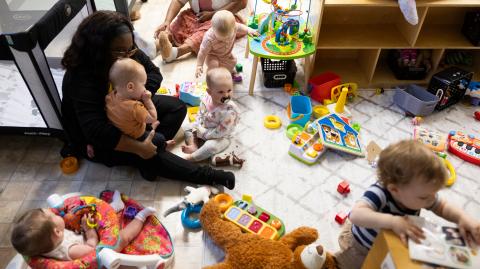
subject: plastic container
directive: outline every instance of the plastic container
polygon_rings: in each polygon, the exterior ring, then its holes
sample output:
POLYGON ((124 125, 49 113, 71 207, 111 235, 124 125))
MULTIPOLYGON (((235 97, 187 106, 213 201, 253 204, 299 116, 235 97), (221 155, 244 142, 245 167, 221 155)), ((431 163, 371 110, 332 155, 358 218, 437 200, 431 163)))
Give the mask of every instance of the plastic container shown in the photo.
POLYGON ((315 100, 322 103, 324 99, 331 99, 331 89, 335 86, 339 85, 341 82, 340 76, 332 72, 325 72, 308 80, 308 90, 310 93, 310 97, 315 100))
POLYGON ((310 119, 312 112, 312 108, 310 98, 306 96, 292 96, 289 104, 287 108, 287 112, 291 122, 291 124, 297 124, 303 127, 310 119))
POLYGON ((414 84, 410 84, 412 85, 408 85, 406 89, 397 88, 395 94, 393 98, 394 103, 406 111, 416 116, 425 116, 431 114, 435 108, 439 100, 437 96, 429 92, 424 88, 414 84))
POLYGON ((268 88, 284 87, 285 84, 288 83, 293 85, 295 77, 297 70, 294 60, 274 60, 266 58, 261 58, 262 69, 264 76, 264 86, 268 88))

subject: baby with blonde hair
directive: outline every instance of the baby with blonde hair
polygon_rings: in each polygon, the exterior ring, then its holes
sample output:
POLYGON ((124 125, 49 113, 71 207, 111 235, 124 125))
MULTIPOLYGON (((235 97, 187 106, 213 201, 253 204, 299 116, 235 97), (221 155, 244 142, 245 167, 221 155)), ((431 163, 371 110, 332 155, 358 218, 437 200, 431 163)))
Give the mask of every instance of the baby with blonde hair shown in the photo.
POLYGON ((235 17, 231 12, 224 10, 220 10, 215 13, 212 19, 212 26, 204 35, 197 58, 196 77, 199 77, 203 72, 203 66, 205 62, 208 69, 218 67, 224 67, 231 72, 234 81, 238 81, 242 79, 235 73, 234 68, 237 62, 236 58, 232 53, 233 48, 236 36, 241 36, 247 34, 258 35, 258 32, 240 23, 236 22, 235 17))

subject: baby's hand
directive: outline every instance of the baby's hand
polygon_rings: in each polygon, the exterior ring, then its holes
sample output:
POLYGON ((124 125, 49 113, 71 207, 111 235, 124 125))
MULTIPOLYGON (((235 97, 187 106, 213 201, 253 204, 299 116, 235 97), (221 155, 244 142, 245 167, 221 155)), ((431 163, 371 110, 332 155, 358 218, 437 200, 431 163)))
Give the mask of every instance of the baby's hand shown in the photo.
POLYGON ((420 243, 420 240, 425 238, 422 229, 411 222, 409 221, 407 216, 393 216, 392 219, 391 226, 393 231, 400 237, 401 241, 405 244, 407 244, 407 240, 408 238, 412 239, 415 243, 420 243))
POLYGON ((466 215, 465 215, 460 218, 458 223, 458 227, 463 238, 467 241, 468 245, 472 247, 477 247, 475 246, 480 245, 480 222, 479 222, 472 218, 466 215))
POLYGON ((141 97, 143 102, 150 100, 152 96, 152 93, 150 91, 146 90, 145 90, 141 97))
POLYGON ((95 219, 93 215, 94 214, 88 213, 83 216, 81 220, 81 226, 83 231, 87 231, 93 228, 89 227, 87 221, 90 223, 95 223, 95 219))
POLYGON ((196 77, 197 78, 201 76, 203 72, 203 66, 197 66, 195 75, 196 77))

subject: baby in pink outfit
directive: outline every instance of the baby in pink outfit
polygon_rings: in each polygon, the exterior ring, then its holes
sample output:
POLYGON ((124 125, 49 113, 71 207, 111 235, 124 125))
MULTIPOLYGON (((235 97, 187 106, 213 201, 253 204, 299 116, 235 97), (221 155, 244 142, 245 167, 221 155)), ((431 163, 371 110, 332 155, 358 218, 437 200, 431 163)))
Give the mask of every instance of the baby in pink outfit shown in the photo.
POLYGON ((231 12, 224 10, 216 12, 212 19, 212 27, 205 34, 202 41, 198 55, 197 60, 196 77, 199 77, 203 71, 203 66, 205 61, 208 69, 220 67, 224 67, 231 72, 235 80, 235 73, 234 68, 237 61, 236 57, 232 53, 233 48, 236 36, 245 34, 258 35, 258 32, 240 23, 237 23, 234 16, 231 12))

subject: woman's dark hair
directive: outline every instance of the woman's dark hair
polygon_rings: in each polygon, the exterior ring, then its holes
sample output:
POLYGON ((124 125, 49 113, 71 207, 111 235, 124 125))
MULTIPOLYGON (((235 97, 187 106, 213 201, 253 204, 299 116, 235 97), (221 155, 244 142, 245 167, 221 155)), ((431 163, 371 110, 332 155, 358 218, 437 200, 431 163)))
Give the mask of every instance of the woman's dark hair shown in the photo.
POLYGON ((120 13, 109 11, 98 11, 88 16, 82 21, 72 39, 72 43, 65 52, 62 61, 62 65, 68 70, 74 69, 81 66, 93 70, 97 75, 106 76, 110 67, 113 62, 110 45, 116 37, 127 32, 133 33, 133 27, 128 18, 120 13))

